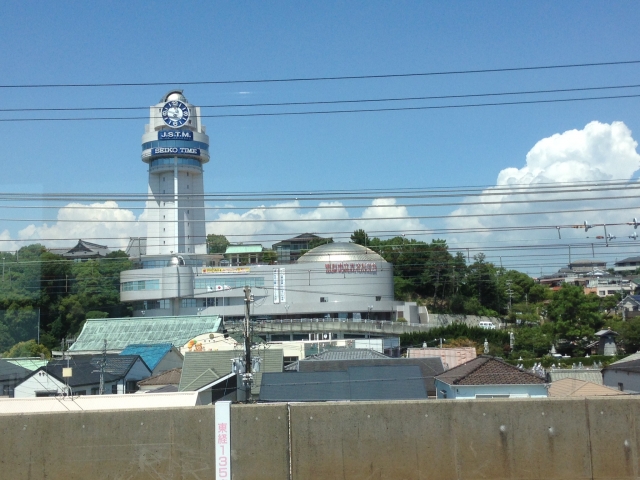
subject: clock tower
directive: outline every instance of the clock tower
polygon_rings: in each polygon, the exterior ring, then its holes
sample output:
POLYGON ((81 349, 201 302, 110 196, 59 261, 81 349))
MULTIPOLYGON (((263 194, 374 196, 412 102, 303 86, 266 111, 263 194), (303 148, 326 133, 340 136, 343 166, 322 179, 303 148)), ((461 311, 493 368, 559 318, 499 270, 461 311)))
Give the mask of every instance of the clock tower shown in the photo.
POLYGON ((148 199, 146 204, 147 240, 146 256, 150 256, 202 254, 206 254, 206 239, 203 176, 203 165, 209 161, 209 138, 206 134, 206 128, 201 124, 200 108, 190 104, 180 90, 172 90, 162 97, 159 103, 150 108, 150 120, 142 137, 142 161, 149 165, 148 199))

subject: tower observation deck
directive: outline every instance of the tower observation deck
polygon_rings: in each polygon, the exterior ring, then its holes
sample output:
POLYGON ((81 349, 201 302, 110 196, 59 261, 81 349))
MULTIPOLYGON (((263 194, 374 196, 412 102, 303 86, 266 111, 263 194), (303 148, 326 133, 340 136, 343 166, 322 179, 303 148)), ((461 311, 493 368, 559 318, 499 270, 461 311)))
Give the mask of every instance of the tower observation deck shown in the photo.
POLYGON ((146 212, 147 216, 147 255, 206 254, 206 239, 203 180, 203 165, 209 161, 209 138, 200 116, 200 108, 190 104, 180 90, 172 90, 162 97, 159 103, 150 108, 150 120, 142 137, 142 161, 149 165, 148 195, 146 212))

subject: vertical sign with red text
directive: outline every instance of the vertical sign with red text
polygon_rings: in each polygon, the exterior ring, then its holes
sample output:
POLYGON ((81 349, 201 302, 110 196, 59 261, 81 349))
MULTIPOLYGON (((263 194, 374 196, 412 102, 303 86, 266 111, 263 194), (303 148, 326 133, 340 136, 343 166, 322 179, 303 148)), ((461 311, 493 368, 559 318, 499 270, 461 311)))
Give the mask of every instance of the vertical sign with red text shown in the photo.
POLYGON ((231 401, 219 401, 215 403, 215 450, 216 454, 215 458, 216 480, 227 480, 231 479, 231 456, 230 413, 231 401))

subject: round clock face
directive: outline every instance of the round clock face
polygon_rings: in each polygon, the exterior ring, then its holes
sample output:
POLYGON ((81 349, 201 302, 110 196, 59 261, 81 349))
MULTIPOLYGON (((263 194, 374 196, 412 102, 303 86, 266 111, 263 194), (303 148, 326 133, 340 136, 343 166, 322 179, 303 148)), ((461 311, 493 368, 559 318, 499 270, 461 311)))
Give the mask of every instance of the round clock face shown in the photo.
POLYGON ((173 128, 177 128, 183 126, 189 118, 189 110, 185 104, 179 101, 174 100, 166 103, 165 104, 162 109, 162 117, 164 122, 169 126, 173 128))

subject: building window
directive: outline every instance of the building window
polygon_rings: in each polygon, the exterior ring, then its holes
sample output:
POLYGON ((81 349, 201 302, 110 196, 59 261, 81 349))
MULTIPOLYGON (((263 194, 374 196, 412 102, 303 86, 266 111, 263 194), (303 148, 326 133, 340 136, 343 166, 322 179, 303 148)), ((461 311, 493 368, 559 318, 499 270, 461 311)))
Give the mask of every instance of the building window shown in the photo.
POLYGON ((321 303, 325 303, 328 302, 328 297, 320 297, 320 301, 321 303))
POLYGON ((376 296, 375 299, 375 301, 381 301, 382 296, 381 298, 381 296, 376 296))
POLYGON ((195 279, 194 286, 197 289, 206 289, 210 291, 218 291, 229 290, 233 288, 243 288, 244 286, 255 287, 264 287, 264 277, 255 277, 215 278, 204 278, 200 277, 195 279))
POLYGON ((618 383, 618 387, 619 391, 624 391, 624 387, 623 383, 618 383))
POLYGON ((159 290, 159 279, 154 280, 146 280, 126 282, 122 282, 122 291, 130 291, 153 290, 159 290))
POLYGON ((188 298, 186 299, 181 299, 181 308, 193 308, 197 306, 196 299, 192 298, 188 298))
POLYGON ((112 385, 111 393, 113 394, 117 394, 118 392, 117 384, 113 384, 115 385, 112 385))

